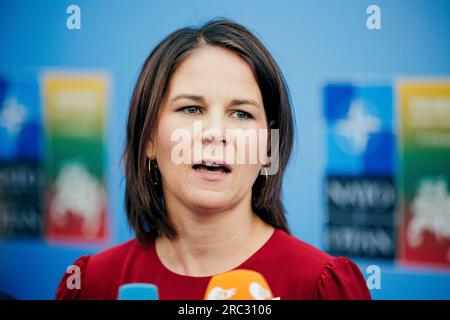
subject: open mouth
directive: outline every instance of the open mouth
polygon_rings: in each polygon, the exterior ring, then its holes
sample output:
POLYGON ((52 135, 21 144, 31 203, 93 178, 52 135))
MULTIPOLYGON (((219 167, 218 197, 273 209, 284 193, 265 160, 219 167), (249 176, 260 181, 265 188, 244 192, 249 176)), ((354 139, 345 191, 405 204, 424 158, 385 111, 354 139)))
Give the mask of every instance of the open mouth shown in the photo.
POLYGON ((226 174, 231 172, 231 168, 226 164, 214 163, 215 162, 210 163, 203 161, 202 162, 202 163, 195 164, 191 167, 195 170, 206 172, 215 172, 219 173, 226 174))

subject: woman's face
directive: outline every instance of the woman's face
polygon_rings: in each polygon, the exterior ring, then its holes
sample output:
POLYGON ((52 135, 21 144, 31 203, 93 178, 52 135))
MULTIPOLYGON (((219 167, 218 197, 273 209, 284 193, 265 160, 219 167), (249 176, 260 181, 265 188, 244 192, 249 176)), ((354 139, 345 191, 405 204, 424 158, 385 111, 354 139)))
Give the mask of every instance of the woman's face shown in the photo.
POLYGON ((154 141, 149 146, 147 154, 149 158, 156 158, 162 178, 163 190, 166 201, 177 201, 193 209, 222 210, 233 207, 242 201, 251 201, 251 189, 258 175, 262 165, 267 159, 262 160, 258 153, 267 147, 267 136, 260 147, 253 133, 260 134, 259 128, 267 130, 266 118, 261 93, 251 69, 247 63, 234 53, 220 47, 206 46, 189 55, 173 73, 161 107, 154 141), (256 146, 257 159, 250 157, 249 153, 254 151, 256 146), (248 134, 243 148, 243 131, 248 134), (183 160, 180 164, 180 155, 183 160))

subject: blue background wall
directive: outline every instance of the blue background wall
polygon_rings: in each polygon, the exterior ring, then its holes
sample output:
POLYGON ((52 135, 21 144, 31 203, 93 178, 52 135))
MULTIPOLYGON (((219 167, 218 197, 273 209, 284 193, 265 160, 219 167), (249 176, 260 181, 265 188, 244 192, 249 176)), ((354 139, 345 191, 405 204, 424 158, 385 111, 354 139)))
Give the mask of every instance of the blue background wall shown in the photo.
MULTIPOLYGON (((326 215, 323 200, 323 178, 326 161, 326 133, 322 116, 322 86, 330 80, 360 80, 390 81, 398 76, 450 76, 450 0, 399 1, 364 0, 344 1, 199 1, 50 1, 0 1, 0 72, 12 77, 33 75, 43 67, 104 70, 110 73, 113 83, 107 126, 108 162, 106 169, 112 236, 106 245, 92 247, 51 245, 42 240, 0 240, 0 289, 22 299, 51 299, 66 267, 82 254, 95 252, 132 237, 126 223, 123 205, 124 184, 119 163, 124 139, 125 124, 130 96, 141 65, 154 46, 173 30, 188 25, 199 25, 214 17, 227 17, 245 25, 265 43, 281 67, 290 88, 295 111, 297 129, 294 156, 285 178, 284 198, 293 235, 323 249, 323 227, 326 215), (371 31, 366 28, 366 7, 374 3, 381 7, 382 29, 371 31), (82 30, 67 30, 66 25, 66 9, 72 3, 81 7, 82 30)), ((393 263, 378 261, 356 260, 364 273, 366 265, 375 263, 381 266, 382 274, 381 290, 371 290, 373 298, 450 298, 450 273, 444 270, 401 267, 393 263)))

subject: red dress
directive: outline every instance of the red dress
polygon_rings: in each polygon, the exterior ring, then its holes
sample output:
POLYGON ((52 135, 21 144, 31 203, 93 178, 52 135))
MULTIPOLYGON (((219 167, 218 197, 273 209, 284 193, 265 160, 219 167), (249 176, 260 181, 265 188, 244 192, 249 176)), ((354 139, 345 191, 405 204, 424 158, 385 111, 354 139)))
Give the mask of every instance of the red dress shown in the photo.
MULTIPOLYGON (((349 259, 342 257, 333 257, 299 240, 279 229, 275 231, 266 243, 255 253, 235 269, 247 269, 256 271, 263 275, 272 291, 274 297, 279 297, 283 300, 290 299, 371 299, 365 280, 357 266, 349 259)), ((205 277, 198 277, 179 275, 166 268, 159 259, 154 244, 144 246, 134 239, 91 256, 83 255, 73 263, 81 269, 81 289, 69 289, 66 284, 66 280, 71 274, 65 273, 56 291, 56 299, 116 299, 119 286, 128 283, 150 283, 158 286, 159 299, 202 300, 207 286, 211 276, 205 277)))

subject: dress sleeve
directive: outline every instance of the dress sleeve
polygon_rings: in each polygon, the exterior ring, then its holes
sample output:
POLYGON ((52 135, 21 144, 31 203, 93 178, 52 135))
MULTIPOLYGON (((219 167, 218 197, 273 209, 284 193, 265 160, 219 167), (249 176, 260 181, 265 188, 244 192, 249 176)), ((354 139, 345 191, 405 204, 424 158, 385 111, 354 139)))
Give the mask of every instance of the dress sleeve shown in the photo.
POLYGON ((319 279, 316 295, 317 299, 330 300, 371 300, 371 296, 368 289, 366 282, 359 268, 350 260, 344 257, 333 257, 325 267, 319 279))
POLYGON ((58 286, 57 291, 55 297, 56 300, 79 300, 81 292, 84 287, 85 270, 90 257, 89 255, 83 255, 76 260, 72 265, 79 267, 80 275, 80 279, 78 279, 80 286, 79 288, 73 287, 75 288, 69 288, 68 283, 74 283, 73 278, 69 279, 69 277, 73 277, 75 274, 71 271, 65 272, 58 286))

